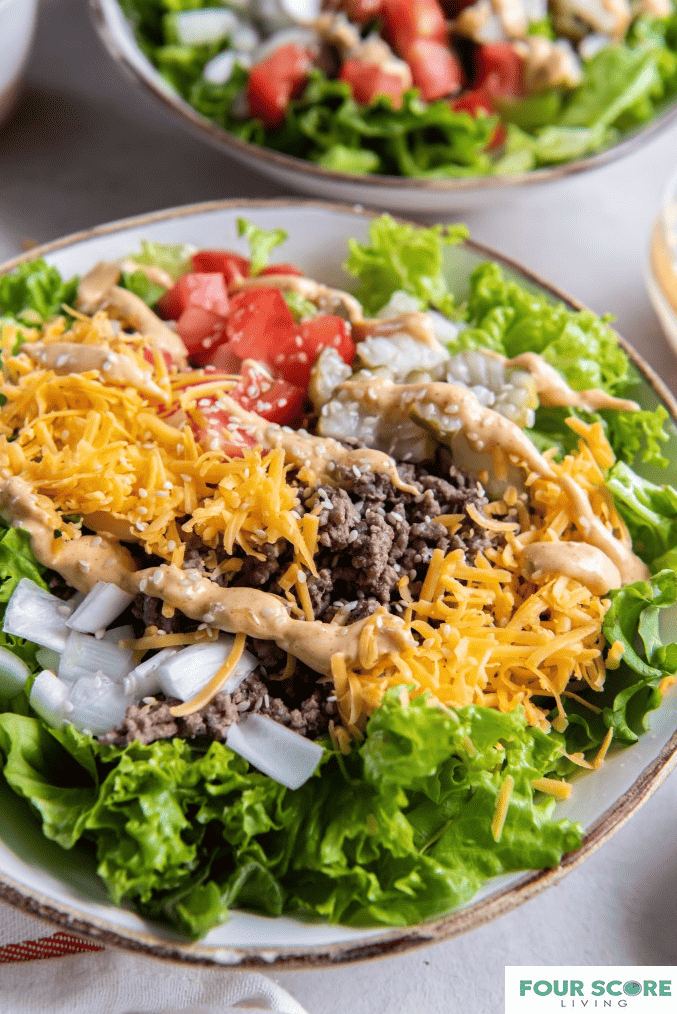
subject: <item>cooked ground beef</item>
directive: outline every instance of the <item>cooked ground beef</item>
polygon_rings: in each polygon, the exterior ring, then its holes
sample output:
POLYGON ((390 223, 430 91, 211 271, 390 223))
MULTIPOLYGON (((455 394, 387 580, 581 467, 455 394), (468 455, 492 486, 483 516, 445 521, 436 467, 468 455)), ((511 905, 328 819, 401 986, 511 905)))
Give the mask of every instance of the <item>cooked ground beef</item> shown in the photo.
MULTIPOLYGON (((470 563, 497 535, 475 527, 465 508, 470 502, 481 510, 488 501, 481 486, 455 470, 447 457, 428 465, 399 464, 401 478, 416 489, 416 494, 402 491, 383 473, 356 474, 352 469, 337 468, 333 474, 336 484, 299 489, 300 513, 319 510, 317 575, 307 574, 307 583, 315 617, 328 623, 340 610, 348 623, 362 619, 383 605, 398 608, 400 579, 406 575, 413 597, 419 592, 434 550, 462 549, 470 563), (434 520, 444 513, 463 517, 455 533, 434 520)), ((145 742, 174 736, 225 739, 229 726, 250 711, 269 716, 311 738, 324 734, 337 711, 330 684, 317 683, 318 675, 298 661, 293 676, 284 678, 288 655, 273 642, 250 640, 249 647, 259 660, 258 669, 231 695, 220 692, 202 711, 178 720, 169 713, 173 702, 157 697, 130 708, 121 727, 102 738, 119 746, 138 738, 145 742)), ((259 588, 282 596, 278 581, 292 561, 292 549, 284 539, 262 547, 263 560, 242 554, 242 567, 230 580, 233 585, 259 588)), ((165 632, 192 630, 198 625, 177 610, 170 616, 163 616, 161 599, 138 595, 131 610, 140 632, 150 626, 165 632)), ((226 558, 223 549, 207 549, 194 534, 186 536, 184 568, 204 572, 226 558)), ((221 574, 214 579, 222 586, 228 579, 221 574)))
POLYGON ((282 698, 271 695, 266 686, 255 674, 245 680, 233 694, 218 693, 207 706, 194 714, 181 718, 172 717, 170 707, 181 702, 174 698, 168 700, 161 695, 149 698, 129 708, 120 727, 100 737, 100 741, 122 747, 137 739, 146 744, 158 739, 177 737, 194 739, 198 737, 220 740, 225 740, 228 728, 246 714, 255 713, 268 716, 305 736, 314 739, 326 733, 330 719, 336 715, 336 706, 333 699, 328 699, 330 686, 318 684, 311 694, 296 707, 290 707, 282 698))
MULTIPOLYGON (((399 598, 397 586, 403 576, 408 577, 410 593, 415 597, 419 591, 434 549, 439 547, 444 553, 461 548, 470 562, 491 543, 486 529, 478 530, 464 510, 469 502, 481 509, 488 501, 480 484, 470 480, 445 461, 443 476, 430 471, 429 467, 400 464, 398 468, 403 479, 419 491, 415 494, 397 489, 385 473, 356 474, 349 468, 337 468, 333 476, 338 484, 304 489, 301 495, 301 511, 312 511, 319 502, 323 507, 319 515, 318 553, 315 558, 318 576, 307 573, 307 582, 314 614, 318 620, 329 621, 342 606, 351 611, 350 620, 360 619, 399 598), (452 513, 464 516, 457 531, 450 535, 448 529, 434 520, 441 515, 452 513)), ((291 548, 281 540, 267 549, 265 561, 246 556, 243 567, 234 580, 234 585, 253 586, 282 595, 277 581, 292 561, 291 548)))

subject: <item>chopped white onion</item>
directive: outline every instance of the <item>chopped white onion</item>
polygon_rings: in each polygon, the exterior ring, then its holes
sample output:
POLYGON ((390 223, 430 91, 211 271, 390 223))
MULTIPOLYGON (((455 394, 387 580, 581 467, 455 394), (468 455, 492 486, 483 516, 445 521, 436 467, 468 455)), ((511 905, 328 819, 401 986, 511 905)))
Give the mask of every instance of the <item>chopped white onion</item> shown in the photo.
POLYGON ((233 11, 214 8, 197 9, 169 14, 165 20, 165 27, 168 37, 179 44, 193 46, 214 44, 226 37, 230 37, 240 24, 238 17, 233 11))
POLYGON ((435 335, 442 344, 456 340, 461 332, 468 326, 464 323, 454 322, 438 311, 429 309, 428 314, 433 324, 435 335))
POLYGON ((97 582, 87 595, 84 600, 75 610, 67 621, 67 626, 75 630, 86 633, 92 633, 105 628, 123 612, 133 601, 133 596, 125 592, 113 584, 102 582, 97 582))
MULTIPOLYGON (((175 697, 184 702, 190 700, 205 687, 223 665, 228 657, 232 648, 234 639, 230 636, 223 636, 214 642, 192 645, 179 651, 159 666, 157 673, 161 688, 167 696, 175 697)), ((226 693, 232 693, 257 665, 256 659, 249 652, 244 651, 235 669, 222 688, 226 693)))
POLYGON ((49 670, 43 670, 36 677, 33 683, 30 696, 30 703, 33 708, 50 727, 61 728, 68 720, 67 705, 70 687, 49 670))
POLYGON ((91 677, 100 673, 113 680, 119 682, 128 675, 134 666, 134 657, 130 650, 121 648, 109 641, 71 630, 60 659, 58 674, 61 679, 72 682, 82 677, 91 677))
POLYGON ((391 294, 390 298, 377 314, 377 318, 386 319, 408 312, 420 312, 422 308, 422 302, 416 297, 403 290, 397 290, 391 294))
POLYGON ((260 34, 250 25, 242 24, 232 33, 231 40, 231 44, 238 57, 238 62, 242 63, 242 59, 246 54, 250 54, 260 43, 260 34))
POLYGON ((7 605, 3 625, 4 632, 27 639, 41 646, 53 649, 58 652, 63 651, 68 633, 66 622, 72 611, 70 606, 62 600, 39 587, 34 581, 24 578, 17 585, 7 605))
POLYGON ((217 55, 204 66, 203 73, 203 78, 213 84, 224 84, 230 77, 236 64, 238 64, 245 69, 249 69, 252 64, 251 53, 239 52, 228 50, 217 55))
POLYGON ((161 686, 157 671, 162 664, 177 653, 175 649, 166 648, 140 663, 123 679, 122 683, 125 693, 134 695, 139 699, 156 693, 161 690, 161 686))
POLYGON ((41 647, 36 652, 36 658, 43 670, 52 670, 55 674, 58 670, 60 657, 60 653, 52 649, 41 647))
POLYGON ((250 715, 229 727, 226 739, 227 745, 255 767, 276 781, 292 789, 297 789, 309 779, 319 763, 323 753, 321 746, 265 716, 259 715, 250 715))
POLYGON ((137 700, 135 695, 126 693, 120 684, 104 676, 90 676, 77 679, 73 686, 68 687, 67 718, 76 728, 87 731, 94 735, 100 735, 118 726, 124 718, 127 708, 137 700))
POLYGON ((118 646, 120 641, 124 641, 129 642, 134 640, 134 630, 131 624, 127 624, 104 631, 101 639, 118 646))
POLYGON ((30 670, 24 661, 8 649, 0 646, 0 695, 10 696, 23 689, 30 674, 30 670))

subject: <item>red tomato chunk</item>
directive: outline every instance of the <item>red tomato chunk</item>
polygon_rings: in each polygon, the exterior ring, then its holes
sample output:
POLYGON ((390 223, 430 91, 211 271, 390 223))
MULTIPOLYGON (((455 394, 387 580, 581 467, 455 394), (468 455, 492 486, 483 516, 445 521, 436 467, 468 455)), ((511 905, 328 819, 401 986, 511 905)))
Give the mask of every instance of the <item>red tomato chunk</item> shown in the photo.
POLYGON ((463 81, 463 73, 460 63, 444 44, 427 39, 417 39, 407 52, 406 59, 412 73, 413 83, 420 91, 422 98, 427 101, 433 101, 448 95, 456 94, 461 88, 463 81))
POLYGON ((158 314, 166 319, 177 320, 188 306, 197 306, 223 317, 228 314, 229 304, 227 289, 223 274, 215 272, 192 272, 181 277, 158 301, 156 307, 158 314))
POLYGON ((292 338, 273 358, 273 367, 279 374, 294 385, 307 389, 313 364, 322 349, 329 347, 334 348, 348 365, 352 364, 355 353, 355 347, 351 337, 349 324, 340 317, 332 315, 319 315, 301 322, 292 338))
POLYGON ((285 347, 294 335, 295 325, 293 317, 279 289, 272 287, 259 287, 249 290, 244 290, 231 298, 231 310, 226 327, 226 333, 231 350, 242 359, 248 358, 272 365, 274 357, 278 351, 285 347))
POLYGON ((340 71, 340 79, 347 82, 351 87, 355 100, 361 104, 369 104, 381 95, 387 96, 391 101, 394 108, 400 108, 402 104, 402 97, 405 90, 405 84, 401 75, 385 72, 380 66, 357 59, 350 59, 345 62, 340 71))
POLYGON ((192 260, 193 267, 196 272, 217 272, 223 275, 227 286, 231 285, 242 278, 248 277, 250 272, 250 264, 249 259, 228 251, 214 250, 202 250, 193 255, 192 260))
POLYGON ((444 14, 437 0, 383 0, 381 14, 384 24, 386 36, 396 51, 402 55, 406 54, 414 42, 419 39, 429 39, 442 43, 446 43, 448 33, 444 14))
POLYGON ((260 119, 266 127, 273 128, 280 127, 284 121, 287 108, 291 99, 296 97, 302 88, 312 62, 312 56, 308 50, 295 44, 287 44, 274 51, 271 55, 251 69, 248 84, 248 101, 250 114, 254 117, 260 119))

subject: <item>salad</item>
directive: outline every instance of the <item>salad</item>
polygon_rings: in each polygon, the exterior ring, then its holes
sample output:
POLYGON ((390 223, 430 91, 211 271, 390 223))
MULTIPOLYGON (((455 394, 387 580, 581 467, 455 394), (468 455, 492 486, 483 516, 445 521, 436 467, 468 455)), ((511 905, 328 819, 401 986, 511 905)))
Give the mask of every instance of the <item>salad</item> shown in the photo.
POLYGON ((242 140, 309 161, 329 171, 435 179, 514 174, 576 160, 611 146, 625 134, 653 120, 677 94, 677 14, 673 0, 613 0, 494 0, 248 0, 118 0, 142 49, 165 79, 198 112, 242 140))
POLYGON ((345 265, 357 282, 350 294, 269 259, 286 234, 239 220, 251 254, 152 243, 68 281, 39 259, 0 279, 2 382, 0 414, 0 637, 0 756, 6 783, 30 803, 48 839, 91 851, 112 899, 198 939, 239 907, 272 916, 290 912, 349 925, 403 926, 439 917, 467 901, 493 875, 553 866, 581 843, 582 827, 555 812, 583 771, 593 777, 609 750, 634 744, 676 677, 677 645, 661 640, 660 612, 677 603, 677 491, 637 475, 636 460, 662 467, 667 411, 637 406, 632 369, 606 320, 551 304, 508 280, 494 262, 477 267, 463 302, 447 288, 444 249, 463 240, 464 227, 419 229, 386 216, 373 220, 368 243, 351 242, 345 265))

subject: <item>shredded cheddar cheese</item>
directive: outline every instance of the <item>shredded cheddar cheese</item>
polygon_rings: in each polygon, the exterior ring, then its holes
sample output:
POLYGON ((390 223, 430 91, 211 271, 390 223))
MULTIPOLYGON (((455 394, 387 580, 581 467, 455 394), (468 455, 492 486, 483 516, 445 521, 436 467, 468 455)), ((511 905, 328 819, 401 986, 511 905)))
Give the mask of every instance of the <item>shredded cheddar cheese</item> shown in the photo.
MULTIPOLYGON (((579 520, 562 484, 552 479, 530 475, 530 512, 517 531, 511 520, 502 529, 505 544, 492 546, 468 565, 461 550, 433 553, 417 602, 412 599, 406 576, 399 583, 405 620, 416 641, 414 646, 372 661, 373 623, 364 626, 360 642, 359 665, 346 669, 344 659, 338 674, 332 669, 337 686, 338 709, 347 727, 363 729, 369 714, 378 706, 387 688, 406 684, 412 694, 429 693, 444 706, 456 708, 471 704, 489 706, 508 713, 521 705, 530 724, 548 729, 547 712, 554 706, 559 712, 554 724, 562 731, 567 725, 562 696, 581 697, 568 688, 572 681, 602 690, 605 674, 602 625, 609 601, 596 595, 576 579, 559 575, 530 582, 523 577, 520 560, 525 547, 536 541, 563 541, 581 538, 579 520)), ((611 532, 624 530, 604 487, 603 467, 612 459, 600 426, 589 427, 577 420, 574 427, 582 436, 579 452, 551 465, 556 475, 569 475, 586 490, 595 511, 611 532)))

